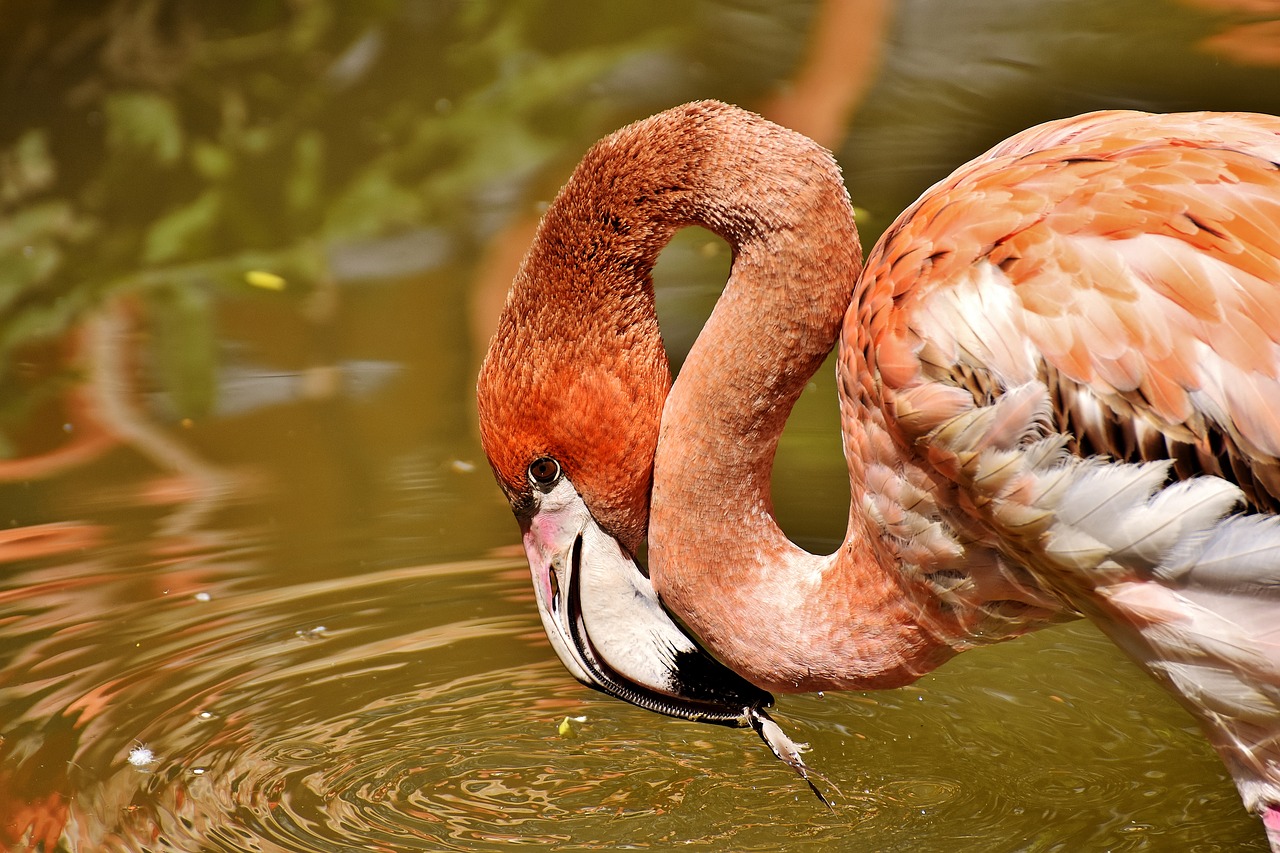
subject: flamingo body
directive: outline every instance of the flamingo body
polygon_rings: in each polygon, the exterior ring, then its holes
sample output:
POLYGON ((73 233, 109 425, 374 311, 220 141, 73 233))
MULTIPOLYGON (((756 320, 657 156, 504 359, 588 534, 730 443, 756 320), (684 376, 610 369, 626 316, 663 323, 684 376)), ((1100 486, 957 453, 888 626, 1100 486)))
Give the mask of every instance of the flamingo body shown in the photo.
MULTIPOLYGON (((1274 822, 1280 777, 1280 531, 1274 516, 1280 485, 1280 120, 1258 116, 1101 113, 1033 129, 1013 138, 936 187, 891 228, 870 258, 843 333, 864 346, 842 349, 841 386, 858 405, 877 405, 886 413, 896 447, 908 449, 943 481, 933 490, 938 514, 954 530, 968 530, 1029 572, 1031 584, 1091 618, 1198 716, 1250 805, 1274 822), (880 398, 859 395, 858 369, 880 376, 880 398)), ((941 594, 964 595, 961 583, 941 594)))
MULTIPOLYGON (((814 143, 748 113, 708 101, 678 108, 619 131, 593 149, 550 210, 515 285, 479 381, 484 447, 526 531, 532 568, 562 656, 596 659, 610 626, 585 627, 556 591, 592 561, 587 539, 561 524, 555 559, 532 531, 566 494, 632 554, 647 528, 652 586, 661 602, 728 669, 766 691, 890 687, 909 682, 961 651, 1084 614, 1192 710, 1280 850, 1280 525, 1273 513, 1280 504, 1280 119, 1257 115, 1102 112, 1050 123, 1017 135, 935 185, 890 227, 862 265, 852 214, 835 163, 814 143), (793 402, 837 339, 842 432, 851 485, 850 527, 839 551, 816 557, 790 543, 774 521, 768 483, 777 439, 793 402), (696 222, 720 233, 734 248, 735 262, 723 295, 670 391, 652 310, 651 262, 676 227, 696 222)), ((630 602, 635 580, 624 559, 609 569, 628 584, 597 584, 599 600, 630 602)), ((679 698, 685 688, 632 662, 619 667, 679 698)), ((657 607, 636 616, 659 634, 657 607)))

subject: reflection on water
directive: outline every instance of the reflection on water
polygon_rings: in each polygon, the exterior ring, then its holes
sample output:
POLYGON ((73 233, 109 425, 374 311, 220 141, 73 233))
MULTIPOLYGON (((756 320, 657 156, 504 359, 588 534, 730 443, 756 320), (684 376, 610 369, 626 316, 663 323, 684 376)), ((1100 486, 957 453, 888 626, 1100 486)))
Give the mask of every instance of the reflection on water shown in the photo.
POLYGON ((340 578, 265 582, 259 546, 179 552, 151 566, 112 567, 121 554, 86 530, 49 531, 62 554, 14 567, 2 586, 5 720, 0 785, 13 850, 477 850, 515 841, 587 849, 668 849, 820 849, 862 838, 870 849, 1103 849, 1150 840, 1155 849, 1237 849, 1255 838, 1217 761, 1184 719, 1098 636, 1080 626, 1047 632, 1009 648, 974 653, 918 687, 881 694, 787 698, 779 709, 789 728, 814 746, 811 762, 829 775, 837 808, 830 813, 747 732, 692 725, 649 715, 587 691, 568 678, 544 646, 522 564, 505 558, 386 569, 340 578))
MULTIPOLYGON (((971 154, 1035 120, 1105 106, 1280 109, 1276 25, 1265 4, 1226 0, 1017 2, 681 0, 645 6, 405 0, 380 4, 286 3, 193 6, 114 0, 93 9, 11 8, 0 26, 0 514, 0 843, 15 851, 177 851, 486 850, 519 843, 568 849, 825 850, 1263 850, 1260 834, 1190 720, 1097 634, 1079 624, 964 656, 909 690, 784 699, 776 714, 834 788, 830 812, 749 733, 661 719, 586 690, 564 673, 542 636, 512 520, 473 438, 474 363, 539 209, 588 143, 624 121, 697 96, 756 105, 807 128, 840 153, 868 240, 917 192, 971 154)), ((774 475, 783 526, 814 549, 839 540, 847 507, 831 370, 803 394, 774 475)), ((729 259, 722 243, 696 232, 683 234, 660 268, 660 309, 677 362, 713 301, 729 259)))

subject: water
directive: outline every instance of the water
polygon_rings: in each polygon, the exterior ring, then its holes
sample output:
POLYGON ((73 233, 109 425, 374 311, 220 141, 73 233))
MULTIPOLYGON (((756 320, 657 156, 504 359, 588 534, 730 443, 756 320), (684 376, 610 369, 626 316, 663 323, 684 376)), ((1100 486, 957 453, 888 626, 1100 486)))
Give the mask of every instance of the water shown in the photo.
MULTIPOLYGON (((594 4, 403 2, 366 7, 257 3, 198 13, 125 2, 52 16, 15 8, 1 25, 0 235, 0 708, 0 843, 15 851, 185 851, 486 850, 516 844, 564 849, 825 850, 1264 850, 1260 833, 1189 718, 1089 626, 1076 624, 964 656, 907 690, 781 699, 776 715, 822 773, 836 809, 829 811, 749 733, 661 719, 582 688, 563 671, 542 636, 513 520, 489 475, 474 434, 473 377, 492 319, 536 212, 589 142, 626 120, 696 96, 767 106, 806 57, 810 5, 737 2, 658 4, 646 13, 600 12, 594 4)), ((924 186, 998 138, 1040 119, 1102 106, 1255 108, 1280 113, 1280 85, 1257 13, 1170 3, 986 3, 965 8, 915 1, 896 6, 879 38, 879 64, 836 140, 867 240, 924 186)), ((803 395, 774 482, 783 526, 808 548, 831 548, 848 510, 830 370, 803 395)), ((662 259, 659 307, 677 359, 709 309, 728 261, 721 243, 688 231, 662 259)))
POLYGON ((562 672, 541 639, 523 569, 507 558, 370 570, 351 577, 263 580, 260 554, 241 550, 173 556, 188 564, 113 570, 100 557, 83 557, 13 576, 4 588, 10 643, 23 645, 5 670, 6 694, 5 785, 11 799, 42 804, 46 821, 65 817, 64 847, 85 850, 477 850, 515 841, 587 849, 777 849, 819 849, 856 840, 868 849, 1145 849, 1204 839, 1201 849, 1232 849, 1253 836, 1215 759, 1177 710, 1094 633, 1076 626, 967 656, 917 687, 890 693, 785 699, 779 711, 793 733, 813 743, 812 762, 827 775, 837 808, 829 812, 748 733, 667 721, 585 691, 562 672))

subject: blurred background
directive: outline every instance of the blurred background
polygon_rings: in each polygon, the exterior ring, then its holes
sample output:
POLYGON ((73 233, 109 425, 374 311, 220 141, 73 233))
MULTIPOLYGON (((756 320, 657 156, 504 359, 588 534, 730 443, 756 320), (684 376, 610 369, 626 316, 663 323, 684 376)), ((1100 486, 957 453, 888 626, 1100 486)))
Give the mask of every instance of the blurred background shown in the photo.
MULTIPOLYGON (((540 0, 246 0, 236 3, 10 1, 0 4, 0 844, 18 851, 184 851, 483 850, 520 842, 563 849, 824 850, 1265 850, 1261 834, 1189 717, 1086 625, 1074 624, 964 656, 908 690, 782 699, 777 715, 829 779, 837 809, 829 812, 749 734, 659 718, 586 690, 564 673, 542 635, 514 523, 475 437, 474 378, 508 283, 544 207, 589 143, 626 122, 697 97, 731 100, 812 135, 839 155, 867 246, 927 186, 1007 135, 1038 122, 1098 108, 1280 110, 1280 3, 1275 0, 902 0, 687 0, 632 5, 540 0)), ((831 367, 811 383, 785 436, 773 482, 782 525, 802 546, 827 552, 841 540, 848 502, 831 367)), ((677 365, 715 300, 730 260, 718 237, 690 228, 663 255, 656 277, 665 339, 677 365)))

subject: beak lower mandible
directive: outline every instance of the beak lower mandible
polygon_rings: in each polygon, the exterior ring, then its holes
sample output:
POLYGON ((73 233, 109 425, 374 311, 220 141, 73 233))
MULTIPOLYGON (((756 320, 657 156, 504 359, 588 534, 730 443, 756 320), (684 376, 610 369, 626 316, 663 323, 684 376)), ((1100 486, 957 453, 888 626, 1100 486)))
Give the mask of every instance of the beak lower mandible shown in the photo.
POLYGON ((649 580, 617 540, 601 528, 567 478, 561 481, 521 525, 540 614, 548 637, 564 665, 579 681, 636 705, 671 716, 742 727, 753 725, 750 710, 772 705, 772 695, 751 684, 707 654, 684 632, 663 608, 649 580))

